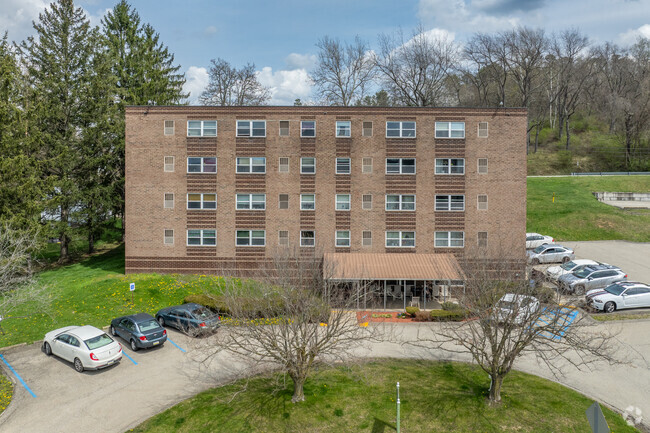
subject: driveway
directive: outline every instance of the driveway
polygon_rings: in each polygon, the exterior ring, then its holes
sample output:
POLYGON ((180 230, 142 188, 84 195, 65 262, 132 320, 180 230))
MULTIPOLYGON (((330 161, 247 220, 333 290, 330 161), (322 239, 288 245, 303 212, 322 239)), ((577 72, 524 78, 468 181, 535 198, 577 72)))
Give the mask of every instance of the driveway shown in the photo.
MULTIPOLYGON (((168 330, 170 338, 187 352, 182 351, 169 342, 162 347, 147 351, 131 352, 128 348, 123 349, 137 364, 124 357, 119 365, 97 372, 77 373, 70 364, 44 355, 38 345, 25 346, 3 352, 3 356, 23 379, 37 397, 32 396, 19 383, 15 384, 14 398, 10 406, 0 418, 0 431, 8 433, 37 432, 79 432, 96 431, 121 433, 178 402, 212 386, 230 379, 239 365, 221 354, 211 363, 204 362, 206 347, 176 332, 168 330)), ((635 350, 620 354, 629 363, 613 366, 599 364, 591 371, 578 371, 568 365, 562 368, 564 375, 560 382, 620 410, 632 405, 640 408, 647 419, 650 415, 650 366, 646 360, 650 358, 650 342, 647 338, 650 328, 650 321, 635 321, 622 324, 613 323, 595 324, 594 329, 621 330, 618 339, 633 346, 635 350)), ((438 351, 424 351, 395 343, 378 343, 358 354, 369 357, 412 357, 432 359, 450 359, 449 353, 438 351)), ((431 324, 390 324, 386 327, 395 332, 398 341, 417 338, 418 331, 431 331, 431 324)), ((553 375, 532 356, 517 362, 518 369, 554 380, 553 375)), ((460 354, 452 358, 467 361, 468 356, 460 354)))
POLYGON ((559 242, 560 244, 574 249, 577 258, 584 259, 591 259, 619 266, 623 271, 627 272, 629 280, 650 283, 650 243, 641 243, 613 240, 615 241, 575 241, 559 242))

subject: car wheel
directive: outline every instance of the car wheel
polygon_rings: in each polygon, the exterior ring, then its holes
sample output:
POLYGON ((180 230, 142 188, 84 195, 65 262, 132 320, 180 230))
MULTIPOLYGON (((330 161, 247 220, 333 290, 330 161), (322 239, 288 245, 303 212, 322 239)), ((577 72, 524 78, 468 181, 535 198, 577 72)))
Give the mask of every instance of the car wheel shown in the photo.
POLYGON ((138 350, 138 346, 136 344, 135 340, 131 339, 130 342, 130 346, 133 351, 137 351, 138 350))
POLYGON ((76 371, 80 373, 84 371, 84 367, 80 359, 79 358, 75 358, 74 361, 74 367, 76 371))
POLYGON ((110 328, 110 332, 112 336, 117 336, 116 330, 115 329, 113 325, 111 325, 110 328))
POLYGON ((163 327, 165 326, 165 321, 163 317, 161 316, 159 317, 157 318, 159 319, 157 319, 160 326, 163 327))
POLYGON ((577 295, 584 295, 585 291, 585 286, 583 285, 576 285, 574 289, 574 294, 577 295))
POLYGON ((607 313, 611 313, 615 311, 616 310, 616 306, 614 302, 610 301, 611 302, 607 302, 604 307, 604 311, 607 313))
POLYGON ((44 351, 47 356, 51 356, 52 352, 51 347, 49 343, 45 342, 43 346, 44 351))
POLYGON ((562 258, 562 263, 566 263, 571 259, 567 256, 566 256, 562 258))
POLYGON ((538 258, 534 258, 532 261, 532 265, 538 265, 540 264, 540 260, 538 258))

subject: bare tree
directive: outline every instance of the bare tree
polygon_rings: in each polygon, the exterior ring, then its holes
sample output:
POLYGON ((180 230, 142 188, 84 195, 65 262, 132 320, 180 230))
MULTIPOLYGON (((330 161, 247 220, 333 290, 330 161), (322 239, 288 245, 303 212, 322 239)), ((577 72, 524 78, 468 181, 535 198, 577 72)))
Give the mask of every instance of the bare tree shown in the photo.
POLYGON ((449 96, 445 87, 448 76, 453 73, 459 59, 459 51, 457 46, 450 38, 445 35, 426 32, 420 25, 409 40, 405 40, 402 31, 393 36, 379 35, 380 54, 375 57, 376 66, 383 79, 384 84, 394 102, 409 106, 434 106, 447 102, 449 96))
POLYGON ((246 364, 246 372, 274 369, 283 372, 291 378, 294 388, 292 403, 306 400, 303 389, 305 381, 318 365, 352 361, 355 357, 355 352, 374 337, 377 328, 360 327, 355 314, 344 308, 348 302, 354 300, 343 291, 335 290, 327 278, 328 270, 323 270, 320 260, 279 255, 265 272, 261 281, 251 281, 227 280, 221 296, 215 298, 229 316, 220 332, 209 341, 205 362, 221 352, 231 355, 246 364))
MULTIPOLYGON (((468 60, 475 70, 472 82, 480 91, 482 105, 490 106, 506 106, 507 98, 506 86, 508 81, 509 72, 508 68, 509 50, 510 46, 507 37, 503 34, 499 34, 491 35, 483 33, 476 33, 467 43, 464 48, 463 53, 466 60, 468 60), (494 98, 490 98, 490 90, 495 92, 494 98)), ((471 73, 471 69, 467 72, 471 73)))
POLYGON ((205 105, 227 106, 264 105, 271 97, 270 89, 261 85, 258 79, 254 64, 248 64, 240 69, 232 66, 223 59, 219 58, 211 60, 212 65, 209 72, 209 84, 199 97, 199 102, 205 105))
POLYGON ((367 88, 375 76, 374 60, 367 43, 357 36, 352 44, 343 44, 337 39, 332 39, 326 36, 318 41, 316 45, 319 49, 318 58, 318 64, 311 77, 312 81, 316 87, 317 95, 329 104, 347 106, 353 105, 364 98, 367 88))

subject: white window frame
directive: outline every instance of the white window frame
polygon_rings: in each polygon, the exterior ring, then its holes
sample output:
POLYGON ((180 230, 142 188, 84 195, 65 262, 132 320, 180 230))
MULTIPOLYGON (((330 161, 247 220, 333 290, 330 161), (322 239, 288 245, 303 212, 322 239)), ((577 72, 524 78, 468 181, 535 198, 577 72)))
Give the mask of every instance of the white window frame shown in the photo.
MULTIPOLYGON (((187 246, 193 247, 195 246, 216 247, 217 243, 217 229, 188 229, 186 233, 186 238, 187 246), (190 232, 199 232, 199 236, 198 238, 200 242, 199 244, 190 244, 190 232), (205 242, 209 239, 214 239, 214 244, 205 242), (214 236, 205 236, 207 231, 208 235, 210 232, 214 232, 214 236)), ((191 238, 196 240, 196 237, 191 238)))
POLYGON ((167 192, 165 193, 164 194, 164 209, 173 209, 175 205, 175 197, 174 193, 167 192), (167 199, 167 195, 171 195, 171 199, 169 200, 167 199), (168 202, 171 202, 171 206, 167 206, 168 202))
POLYGON ((262 211, 266 210, 266 194, 262 193, 239 194, 239 192, 236 196, 236 210, 245 210, 262 211), (257 197, 257 200, 254 200, 254 196, 259 196, 260 196, 264 199, 261 200, 257 197), (246 204, 248 207, 240 207, 240 204, 246 204), (262 205, 262 207, 253 207, 257 204, 259 206, 260 202, 262 205))
POLYGON ((363 232, 362 230, 362 237, 361 241, 362 247, 371 247, 372 245, 372 231, 368 230, 364 230, 363 232), (366 232, 370 234, 369 237, 365 237, 366 232), (369 240, 369 242, 367 245, 364 241, 369 240))
POLYGON ((351 158, 347 157, 336 157, 335 160, 335 173, 338 174, 351 174, 351 158), (339 162, 341 162, 344 166, 347 159, 347 171, 340 171, 339 166, 339 162))
POLYGON ((477 197, 477 210, 485 211, 488 210, 488 194, 478 194, 477 197), (481 203, 480 199, 481 197, 485 197, 485 202, 483 203, 481 203), (483 205, 484 205, 484 207, 480 207, 483 205))
POLYGON ((236 137, 241 137, 262 138, 266 137, 266 120, 236 120, 236 137), (263 123, 264 135, 255 134, 255 131, 260 129, 259 126, 257 128, 253 128, 255 123, 263 123), (249 131, 246 133, 240 133, 240 129, 249 131))
POLYGON ((416 126, 416 121, 386 121, 386 138, 416 138, 417 133, 416 126), (404 128, 404 124, 413 122, 413 128, 404 128), (399 124, 399 128, 395 128, 391 127, 389 130, 389 124, 399 124), (398 131, 398 135, 389 135, 389 131, 398 131), (405 135, 406 131, 413 131, 413 135, 405 135))
POLYGON ((286 210, 289 209, 289 205, 290 195, 287 193, 279 193, 278 196, 278 209, 282 210, 286 210), (284 201, 282 200, 281 199, 281 195, 282 196, 286 194, 287 200, 286 199, 287 207, 282 209, 281 204, 284 201))
POLYGON ((187 173, 194 174, 217 174, 218 161, 216 156, 212 157, 213 156, 201 157, 193 157, 187 156, 187 173), (200 159, 200 171, 190 171, 190 165, 196 166, 198 164, 190 164, 190 159, 200 159), (205 163, 205 159, 214 159, 215 163, 214 165, 205 163), (206 171, 206 167, 211 167, 214 166, 214 171, 206 171))
POLYGON ((300 230, 300 247, 309 247, 311 248, 315 247, 315 230, 300 230), (304 233, 309 233, 309 232, 313 234, 313 236, 311 237, 304 237, 304 233), (307 239, 311 239, 312 244, 311 245, 307 244, 304 243, 305 239, 306 241, 307 239))
POLYGON ((480 248, 487 248, 488 246, 488 240, 489 236, 487 231, 480 231, 478 232, 477 233, 477 246, 480 248), (485 245, 481 245, 481 234, 484 233, 485 235, 485 245))
POLYGON ((261 175, 266 173, 266 157, 236 157, 236 174, 259 174, 261 175), (263 164, 264 170, 262 171, 253 171, 253 168, 263 166, 259 162, 259 160, 263 160, 263 164), (249 160, 248 164, 239 163, 240 161, 245 159, 249 160), (248 171, 240 171, 240 167, 248 167, 248 171), (257 160, 257 163, 254 163, 254 160, 257 160))
POLYGON ((351 245, 351 235, 350 230, 336 230, 335 233, 335 247, 338 248, 349 248, 351 245), (341 245, 340 246, 339 241, 347 241, 347 244, 341 245), (344 234, 347 233, 347 236, 339 236, 343 234, 344 234))
POLYGON ((278 123, 279 132, 279 136, 286 137, 286 136, 290 136, 290 121, 288 120, 280 120, 278 123), (282 126, 282 122, 286 122, 287 123, 286 134, 282 134, 282 130, 283 130, 282 126))
POLYGON ((289 231, 287 230, 279 230, 278 233, 278 246, 284 247, 288 247, 289 245, 289 231), (284 233, 286 233, 286 237, 280 236, 284 233), (282 243, 283 238, 284 239, 286 239, 286 243, 282 243))
POLYGON ((164 163, 164 172, 174 172, 175 170, 175 157, 173 156, 164 156, 163 165, 164 163), (167 158, 171 158, 171 162, 167 164, 167 158))
POLYGON ((289 173, 290 171, 290 158, 288 157, 279 157, 278 160, 278 172, 283 173, 289 173), (286 164, 283 164, 281 160, 286 159, 286 164), (283 168, 284 167, 287 169, 283 170, 283 168))
POLYGON ((266 234, 265 230, 260 230, 253 229, 249 230, 235 230, 235 248, 244 247, 266 247, 266 234), (253 236, 253 232, 262 232, 262 244, 252 244, 254 239, 260 240, 260 236, 253 236), (237 242, 241 239, 248 239, 248 244, 240 244, 237 242), (241 237, 237 235, 240 233, 248 233, 248 237, 241 237))
POLYGON ((164 236, 163 243, 165 245, 169 245, 173 246, 174 244, 174 229, 163 229, 163 238, 164 236), (171 232, 171 235, 169 236, 168 237, 167 232, 171 232), (169 243, 168 240, 171 240, 169 243))
MULTIPOLYGON (((434 164, 434 171, 436 175, 456 175, 461 176, 465 174, 465 158, 436 158, 434 164), (463 161, 462 169, 462 173, 452 173, 452 161, 463 161), (447 172, 441 173, 443 172, 438 172, 438 161, 447 161, 447 172)), ((457 164, 456 167, 460 167, 457 164)))
POLYGON ((390 212, 397 211, 403 211, 410 212, 416 210, 416 194, 385 194, 385 210, 390 212), (392 201, 389 203, 398 203, 398 209, 388 209, 389 201, 389 197, 397 197, 398 202, 392 201), (405 202, 403 197, 413 197, 412 206, 413 204, 413 209, 405 209, 404 207, 411 204, 411 202, 405 202))
POLYGON ((316 172, 316 157, 301 157, 300 164, 300 173, 303 174, 315 174, 316 172), (311 167, 312 165, 308 164, 304 164, 304 159, 313 159, 313 167, 313 172, 306 172, 304 171, 304 167, 311 167))
POLYGON ((436 194, 434 198, 434 208, 436 212, 465 212, 465 195, 459 194, 436 194), (462 206, 460 209, 454 208, 454 202, 456 205, 459 203, 453 201, 451 197, 462 197, 462 206), (439 198, 445 198, 444 202, 439 200, 439 198))
POLYGON ((371 174, 373 170, 373 158, 371 157, 363 157, 362 160, 362 173, 367 174, 371 174), (369 164, 366 163, 369 162, 369 164))
MULTIPOLYGON (((186 196, 186 205, 187 210, 216 210, 217 206, 217 193, 208 193, 188 192, 186 196), (190 208, 190 203, 189 196, 192 195, 201 195, 200 205, 199 209, 195 207, 190 208), (214 201, 210 200, 205 200, 204 197, 206 195, 214 195, 215 199, 214 201), (214 202, 214 207, 205 207, 205 203, 211 203, 214 202)), ((192 202, 198 202, 193 200, 192 202)))
MULTIPOLYGON (((385 173, 389 175, 415 175, 417 171, 416 158, 386 158, 385 173), (388 161, 391 160, 399 160, 399 172, 388 171, 388 161), (403 172, 405 166, 403 163, 404 160, 413 160, 413 173, 407 173, 403 172)), ((406 166, 409 167, 411 166, 406 166)))
POLYGON ((315 194, 301 194, 300 197, 300 210, 303 211, 315 211, 315 194), (304 208, 303 205, 305 204, 309 204, 311 203, 313 204, 313 208, 304 208), (310 196, 314 199, 310 201, 306 201, 305 198, 307 197, 310 196))
POLYGON ((374 126, 372 121, 362 121, 362 136, 365 137, 372 137, 373 135, 373 126, 374 126), (365 125, 365 124, 369 123, 370 124, 370 128, 366 128, 365 125), (368 135, 366 134, 366 130, 368 129, 370 130, 370 134, 368 135))
POLYGON ((434 248, 464 248, 464 232, 460 231, 435 231, 434 234, 434 248), (460 242, 457 238, 452 240, 452 233, 457 234, 461 234, 460 242), (444 241, 445 245, 439 245, 444 241), (452 245, 452 243, 456 243, 457 245, 452 245), (458 245, 459 241, 461 245, 458 245))
POLYGON ((395 231, 391 230, 385 232, 385 248, 415 248, 416 244, 416 231, 395 231), (397 239, 398 245, 388 245, 389 237, 389 233, 395 233, 399 234, 397 238, 389 238, 393 240, 397 239), (412 239, 404 238, 404 234, 412 233, 413 235, 412 239), (412 240, 413 245, 404 245, 404 243, 412 240))
POLYGON ((351 138, 351 121, 336 121, 335 132, 336 137, 339 138, 351 138))
POLYGON ((312 138, 316 137, 316 121, 314 120, 302 120, 300 126, 300 137, 307 138, 312 138), (313 123, 313 128, 306 128, 302 125, 306 123, 313 123), (304 132, 307 131, 312 131, 313 129, 313 135, 305 135, 304 132))
POLYGON ((351 205, 351 194, 336 194, 335 197, 335 210, 338 211, 350 211, 351 205), (344 208, 339 208, 339 207, 340 202, 342 204, 344 208), (346 202, 345 197, 347 197, 347 201, 346 202), (345 208, 346 203, 347 204, 347 208, 345 208))
POLYGON ((478 122, 477 127, 477 137, 480 138, 488 138, 489 134, 488 129, 489 131, 489 126, 488 122, 478 122), (485 135, 481 135, 481 124, 485 124, 485 135))
POLYGON ((173 136, 175 133, 175 121, 173 120, 164 120, 163 122, 164 136, 173 136), (166 126, 167 122, 171 122, 171 126, 170 127, 166 126), (170 128, 171 132, 168 132, 168 128, 170 128))
POLYGON ((217 137, 217 129, 218 125, 216 120, 197 120, 193 119, 187 121, 187 137, 217 137), (190 135, 190 130, 197 130, 198 128, 199 134, 190 135), (190 127, 190 123, 195 123, 200 122, 199 126, 190 127), (214 127, 211 126, 207 127, 206 124, 207 122, 214 123, 214 127), (214 134, 207 134, 206 131, 211 131, 214 130, 214 134))
POLYGON ((489 168, 489 162, 488 158, 478 158, 477 161, 477 173, 482 175, 483 174, 488 174, 489 168), (485 162, 484 169, 486 170, 482 171, 480 170, 482 169, 481 162, 483 159, 485 162))
POLYGON ((435 138, 456 139, 465 139, 465 122, 446 122, 436 121, 435 124, 435 138), (462 130, 457 126, 462 125, 462 130), (444 124, 446 127, 444 130, 442 127, 444 124), (462 131, 462 135, 458 133, 462 131))
POLYGON ((371 210, 372 208, 373 197, 372 194, 363 194, 362 197, 362 209, 365 210, 371 210), (365 200, 366 198, 367 197, 371 198, 369 200, 365 200), (367 208, 366 205, 366 204, 368 204, 367 208))

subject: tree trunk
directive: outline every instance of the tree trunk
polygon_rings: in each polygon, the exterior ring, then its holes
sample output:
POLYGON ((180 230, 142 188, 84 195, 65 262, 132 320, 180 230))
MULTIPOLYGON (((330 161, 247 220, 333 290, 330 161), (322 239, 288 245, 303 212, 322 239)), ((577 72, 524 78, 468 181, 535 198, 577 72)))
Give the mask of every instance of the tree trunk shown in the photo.
POLYGON ((570 134, 569 123, 569 119, 567 116, 566 121, 566 150, 568 151, 570 148, 570 134))
POLYGON ((301 402, 305 400, 304 389, 303 390, 305 379, 306 378, 297 376, 290 375, 291 378, 294 384, 294 393, 292 397, 292 403, 301 402))
POLYGON ((629 170, 631 159, 632 137, 632 119, 630 115, 626 113, 625 120, 625 165, 629 170))
MULTIPOLYGON (((64 263, 68 261, 69 257, 69 238, 65 232, 65 229, 63 229, 60 234, 59 241, 60 239, 60 255, 58 263, 64 263)), ((61 223, 67 226, 68 222, 68 210, 62 207, 61 211, 60 216, 61 223)))
POLYGON ((538 124, 536 128, 535 139, 534 149, 534 153, 536 153, 538 149, 539 134, 540 130, 540 125, 538 124))
POLYGON ((500 394, 503 380, 503 376, 498 375, 494 374, 496 375, 491 375, 491 384, 489 392, 489 402, 493 405, 497 405, 501 403, 501 396, 500 394))
POLYGON ((88 232, 88 253, 91 254, 94 252, 94 235, 92 226, 90 226, 88 232))

